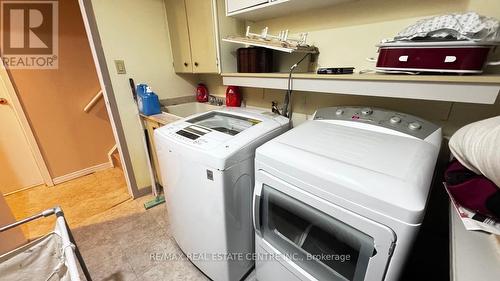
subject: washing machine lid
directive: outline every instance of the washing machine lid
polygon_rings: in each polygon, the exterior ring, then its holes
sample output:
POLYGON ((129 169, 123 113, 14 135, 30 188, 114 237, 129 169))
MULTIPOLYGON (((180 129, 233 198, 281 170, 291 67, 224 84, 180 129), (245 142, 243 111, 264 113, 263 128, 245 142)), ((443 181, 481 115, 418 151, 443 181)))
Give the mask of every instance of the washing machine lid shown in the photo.
POLYGON ((208 129, 214 130, 229 135, 233 136, 238 134, 250 128, 255 125, 259 124, 262 120, 244 116, 218 111, 212 111, 205 114, 191 118, 186 120, 186 122, 208 129))
POLYGON ((426 202, 438 152, 437 147, 419 139, 341 125, 326 121, 308 121, 260 147, 256 153, 256 169, 265 169, 272 174, 281 173, 289 175, 304 184, 298 184, 316 195, 337 204, 344 200, 363 208, 372 210, 408 223, 419 223, 423 218, 426 202))
POLYGON ((195 158, 199 161, 213 168, 223 170, 255 154, 255 148, 271 138, 272 133, 278 130, 282 130, 289 126, 289 120, 281 116, 272 113, 259 110, 236 108, 223 108, 190 116, 155 130, 155 135, 166 140, 174 146, 183 156, 195 158))

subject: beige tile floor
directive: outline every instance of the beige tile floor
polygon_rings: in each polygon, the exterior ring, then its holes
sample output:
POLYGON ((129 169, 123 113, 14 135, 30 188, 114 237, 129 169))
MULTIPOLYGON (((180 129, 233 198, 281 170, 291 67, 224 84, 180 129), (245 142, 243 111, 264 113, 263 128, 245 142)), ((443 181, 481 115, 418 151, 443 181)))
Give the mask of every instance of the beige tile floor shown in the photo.
POLYGON ((187 260, 173 239, 170 234, 165 203, 148 210, 144 210, 143 203, 153 198, 151 195, 134 200, 129 200, 101 214, 87 219, 93 223, 84 222, 85 226, 74 229, 74 235, 94 280, 142 280, 146 281, 153 280, 208 280, 199 270, 187 260), (174 259, 165 258, 153 259, 152 255, 158 257, 179 257, 174 259))
MULTIPOLYGON (((122 172, 118 169, 111 169, 90 175, 52 187, 41 186, 11 195, 6 198, 16 218, 22 218, 59 204, 62 208, 94 281, 163 280, 209 280, 200 271, 185 258, 170 234, 165 203, 146 211, 143 206, 144 202, 151 200, 153 196, 147 196, 134 200, 129 198, 122 172), (152 260, 151 255, 166 257, 152 260), (172 259, 167 257, 179 257, 172 259)), ((53 219, 42 219, 24 226, 23 231, 31 240, 49 232, 53 227, 54 223, 53 219)))

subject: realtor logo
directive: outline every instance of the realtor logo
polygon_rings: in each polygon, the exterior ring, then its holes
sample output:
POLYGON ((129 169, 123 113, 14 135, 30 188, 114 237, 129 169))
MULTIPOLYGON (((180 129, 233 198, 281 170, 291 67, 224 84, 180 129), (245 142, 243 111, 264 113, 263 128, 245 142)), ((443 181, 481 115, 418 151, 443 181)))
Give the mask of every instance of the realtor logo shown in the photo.
POLYGON ((58 1, 10 1, 4 0, 1 4, 1 29, 0 27, 1 52, 2 60, 6 68, 17 69, 56 69, 58 66, 58 1))

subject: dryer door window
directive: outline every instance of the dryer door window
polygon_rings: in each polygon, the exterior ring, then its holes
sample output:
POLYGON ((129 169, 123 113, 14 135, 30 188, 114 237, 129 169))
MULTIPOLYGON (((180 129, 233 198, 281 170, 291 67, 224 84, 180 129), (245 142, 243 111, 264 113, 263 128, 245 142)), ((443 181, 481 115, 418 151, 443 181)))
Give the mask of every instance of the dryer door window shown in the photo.
POLYGON ((261 217, 262 221, 261 228, 263 238, 304 270, 319 280, 364 280, 370 258, 375 254, 374 245, 374 238, 312 207, 264 184, 262 195, 261 217))

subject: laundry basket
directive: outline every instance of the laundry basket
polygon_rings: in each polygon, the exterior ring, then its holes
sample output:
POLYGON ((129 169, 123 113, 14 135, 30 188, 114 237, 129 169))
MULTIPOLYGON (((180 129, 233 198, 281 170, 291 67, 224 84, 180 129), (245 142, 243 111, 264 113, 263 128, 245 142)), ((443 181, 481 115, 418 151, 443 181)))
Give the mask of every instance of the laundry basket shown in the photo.
POLYGON ((86 279, 91 281, 90 275, 74 240, 70 229, 66 222, 61 208, 56 207, 44 211, 38 214, 9 225, 0 228, 0 232, 2 232, 37 219, 54 215, 57 217, 54 230, 47 234, 18 248, 0 256, 0 281, 35 281, 39 280, 44 281, 81 281, 76 259, 78 261, 86 279))

